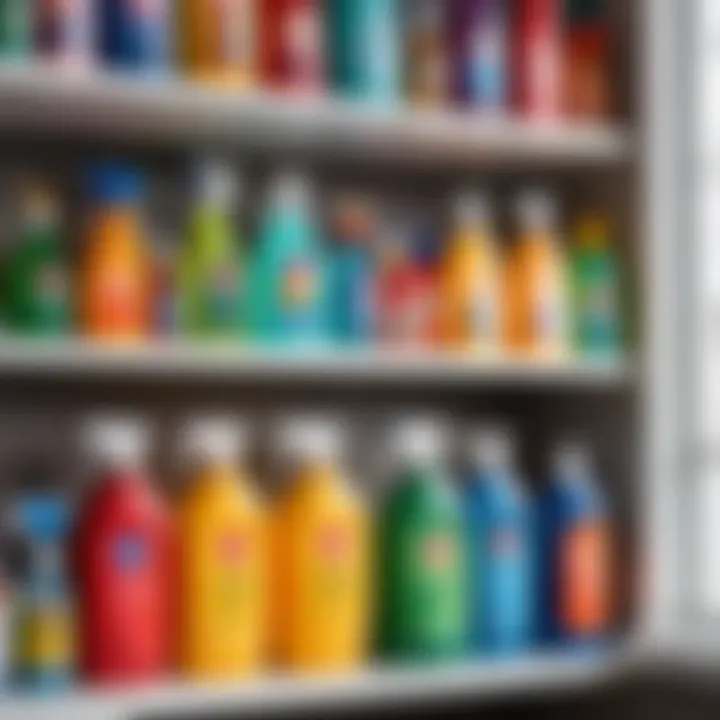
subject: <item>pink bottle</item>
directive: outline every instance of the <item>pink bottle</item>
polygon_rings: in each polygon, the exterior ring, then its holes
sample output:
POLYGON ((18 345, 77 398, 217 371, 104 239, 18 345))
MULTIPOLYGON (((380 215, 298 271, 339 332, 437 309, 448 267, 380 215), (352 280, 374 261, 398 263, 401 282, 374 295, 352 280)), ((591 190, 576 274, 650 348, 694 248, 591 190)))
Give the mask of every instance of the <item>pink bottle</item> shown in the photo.
POLYGON ((552 118, 560 115, 562 108, 562 80, 561 76, 562 46, 562 13, 563 3, 559 0, 515 0, 513 7, 512 56, 513 60, 513 92, 515 109, 524 115, 534 118, 552 118))

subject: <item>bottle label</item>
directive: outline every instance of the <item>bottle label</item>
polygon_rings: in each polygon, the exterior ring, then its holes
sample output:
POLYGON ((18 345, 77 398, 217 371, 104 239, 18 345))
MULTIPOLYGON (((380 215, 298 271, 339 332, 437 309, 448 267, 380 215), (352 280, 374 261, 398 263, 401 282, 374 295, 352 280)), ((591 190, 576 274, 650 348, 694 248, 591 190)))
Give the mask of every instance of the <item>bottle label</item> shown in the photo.
POLYGON ((561 584, 559 596, 561 600, 560 616, 566 629, 569 633, 588 635, 599 633, 606 629, 610 614, 609 582, 609 552, 607 530, 601 523, 579 526, 569 531, 562 541, 560 565, 561 571, 559 580, 561 584))
POLYGON ((63 56, 68 59, 79 59, 89 54, 90 30, 90 9, 89 0, 39 0, 37 11, 37 23, 40 49, 51 55, 63 56))
POLYGON ((254 564, 253 558, 254 552, 251 537, 247 534, 232 528, 219 535, 217 542, 217 558, 215 578, 215 604, 223 621, 231 622, 231 618, 237 617, 238 609, 248 601, 248 594, 252 586, 251 580, 251 570, 254 564))
POLYGON ((282 304, 288 320, 291 324, 304 322, 315 309, 319 292, 317 275, 312 263, 304 259, 299 259, 287 264, 282 279, 282 304))
POLYGON ((69 285, 67 275, 64 268, 59 264, 50 264, 40 269, 35 278, 34 289, 38 305, 43 313, 58 314, 64 311, 68 303, 68 289, 69 285))
POLYGON ((148 547, 144 538, 138 534, 132 533, 126 533, 120 535, 115 542, 113 553, 115 564, 119 571, 124 574, 133 574, 143 572, 148 562, 148 547))
POLYGON ((352 581, 353 571, 356 567, 353 538, 352 534, 343 526, 335 524, 330 524, 320 528, 316 536, 316 579, 315 586, 318 592, 318 601, 328 612, 331 608, 340 609, 349 601, 349 595, 354 592, 354 585, 352 581))
POLYGON ((104 329, 122 331, 133 331, 137 330, 142 318, 142 304, 143 298, 140 278, 133 272, 122 268, 107 267, 99 269, 97 280, 96 293, 92 300, 94 304, 93 312, 97 314, 104 329))
POLYGON ((239 275, 233 263, 224 263, 216 266, 210 273, 207 291, 207 320, 212 327, 216 327, 230 329, 237 326, 239 321, 240 301, 241 293, 239 275))
POLYGON ((477 339, 484 340, 493 340, 498 337, 499 327, 499 321, 497 304, 495 295, 490 288, 484 288, 477 291, 474 296, 470 311, 470 321, 468 324, 471 336, 477 339))

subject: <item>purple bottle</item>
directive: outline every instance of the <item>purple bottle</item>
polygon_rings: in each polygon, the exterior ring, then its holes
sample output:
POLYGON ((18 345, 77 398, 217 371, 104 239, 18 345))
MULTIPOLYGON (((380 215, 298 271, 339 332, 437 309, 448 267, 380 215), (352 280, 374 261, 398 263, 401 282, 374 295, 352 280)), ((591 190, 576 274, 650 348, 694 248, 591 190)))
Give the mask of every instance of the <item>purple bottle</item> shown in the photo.
POLYGON ((450 0, 450 26, 452 39, 455 95, 460 102, 469 106, 491 110, 501 110, 506 106, 508 78, 508 21, 506 0, 450 0))
POLYGON ((95 16, 95 6, 91 0, 38 0, 35 6, 34 30, 36 47, 41 58, 53 64, 73 68, 86 68, 91 64, 94 50, 95 16))

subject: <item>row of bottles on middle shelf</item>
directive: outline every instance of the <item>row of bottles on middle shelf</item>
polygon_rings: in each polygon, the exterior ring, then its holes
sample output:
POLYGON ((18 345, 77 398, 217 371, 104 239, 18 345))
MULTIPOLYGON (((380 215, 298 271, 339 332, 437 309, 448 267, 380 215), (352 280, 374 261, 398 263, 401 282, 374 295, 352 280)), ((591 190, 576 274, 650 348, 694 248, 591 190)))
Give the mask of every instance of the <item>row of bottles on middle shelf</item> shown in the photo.
POLYGON ((282 458, 284 485, 271 509, 261 497, 244 465, 248 436, 243 424, 232 418, 207 417, 189 422, 182 436, 182 456, 191 481, 172 513, 153 488, 146 466, 147 426, 125 417, 96 420, 86 435, 96 477, 73 520, 70 501, 58 495, 34 495, 15 504, 10 524, 28 547, 27 563, 13 600, 14 631, 13 672, 18 685, 42 691, 65 686, 76 673, 86 681, 101 683, 147 682, 175 669, 189 679, 245 678, 274 663, 301 673, 343 673, 362 666, 374 651, 393 662, 446 661, 470 656, 511 657, 538 645, 598 652, 610 638, 613 623, 611 570, 612 536, 610 515, 584 449, 566 443, 555 452, 548 483, 535 502, 521 483, 510 435, 496 428, 474 432, 465 449, 468 460, 459 489, 446 471, 447 430, 433 418, 413 418, 397 422, 390 448, 394 468, 375 523, 359 489, 347 479, 342 428, 331 418, 303 416, 283 420, 274 448, 282 458))
POLYGON ((513 108, 529 116, 604 116, 611 108, 611 19, 606 0, 229 0, 64 0, 4 0, 0 5, 0 58, 26 57, 33 53, 55 65, 85 69, 95 64, 138 74, 166 75, 174 64, 178 72, 202 81, 238 89, 258 84, 316 95, 328 85, 335 91, 370 103, 396 104, 406 93, 414 104, 439 106, 456 102, 465 107, 496 111, 513 108))
POLYGON ((461 192, 452 202, 442 243, 409 217, 387 221, 370 198, 353 192, 336 197, 325 223, 320 221, 316 193, 305 176, 282 173, 271 183, 254 244, 242 242, 237 227, 237 178, 226 165, 205 161, 194 174, 194 190, 184 243, 154 242, 142 223, 143 177, 133 168, 100 165, 89 172, 87 220, 75 278, 63 241, 58 208, 47 193, 32 193, 25 203, 23 228, 6 264, 2 293, 7 328, 20 334, 52 336, 77 331, 87 338, 117 341, 182 336, 201 340, 237 338, 262 346, 310 346, 325 343, 358 347, 374 344, 398 348, 434 348, 490 356, 503 352, 559 359, 578 354, 616 355, 622 351, 625 333, 619 257, 606 216, 593 213, 580 214, 568 244, 561 237, 557 199, 549 192, 534 189, 518 195, 515 204, 516 241, 503 248, 489 197, 478 191, 461 192))

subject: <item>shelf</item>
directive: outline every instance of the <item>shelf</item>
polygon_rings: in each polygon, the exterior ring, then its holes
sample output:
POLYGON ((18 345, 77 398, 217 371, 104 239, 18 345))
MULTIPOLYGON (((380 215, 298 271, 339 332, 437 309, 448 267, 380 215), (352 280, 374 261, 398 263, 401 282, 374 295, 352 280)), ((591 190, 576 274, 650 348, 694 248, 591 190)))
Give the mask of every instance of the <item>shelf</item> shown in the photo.
POLYGON ((52 720, 57 717, 75 720, 133 720, 138 717, 184 717, 206 713, 297 712, 349 703, 355 708, 380 703, 385 707, 394 702, 440 701, 447 699, 494 697, 516 692, 524 695, 591 687, 612 679, 631 662, 627 651, 615 651, 591 657, 560 656, 536 657, 516 662, 490 663, 408 670, 382 669, 365 671, 352 677, 331 679, 277 678, 230 686, 170 684, 146 690, 115 692, 88 691, 50 699, 0 699, 0 716, 5 720, 52 720))
POLYGON ((332 157, 370 162, 408 162, 414 165, 454 162, 469 164, 500 162, 571 164, 614 164, 632 158, 633 143, 630 131, 615 124, 553 122, 542 124, 523 120, 484 116, 470 112, 426 111, 403 108, 378 109, 351 102, 323 98, 305 99, 259 93, 233 94, 226 90, 204 88, 180 79, 132 79, 125 76, 91 74, 79 75, 43 67, 2 65, 0 69, 0 127, 45 134, 72 135, 100 140, 125 140, 162 146, 178 144, 194 146, 221 143, 276 152, 302 150, 332 157))
POLYGON ((84 343, 79 341, 24 341, 0 339, 0 376, 88 378, 94 377, 173 378, 193 378, 210 380, 293 381, 364 381, 402 383, 455 383, 466 384, 561 385, 604 388, 629 384, 636 378, 631 361, 611 360, 554 362, 510 359, 487 360, 483 358, 432 353, 408 353, 384 351, 345 351, 261 352, 235 345, 194 345, 186 343, 165 343, 131 346, 120 346, 84 343))

